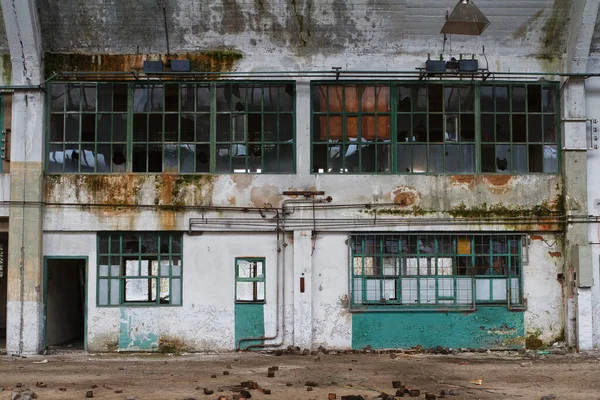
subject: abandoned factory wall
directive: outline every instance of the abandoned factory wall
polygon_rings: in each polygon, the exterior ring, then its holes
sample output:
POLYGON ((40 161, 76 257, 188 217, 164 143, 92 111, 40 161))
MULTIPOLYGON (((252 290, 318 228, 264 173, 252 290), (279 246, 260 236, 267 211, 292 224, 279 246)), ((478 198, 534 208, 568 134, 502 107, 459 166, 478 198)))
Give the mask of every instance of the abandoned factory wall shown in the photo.
POLYGON ((483 307, 472 313, 405 312, 377 314, 351 312, 348 294, 347 235, 340 233, 320 234, 311 245, 310 230, 306 237, 313 261, 307 266, 295 253, 302 251, 302 235, 287 234, 280 239, 287 244, 278 251, 276 233, 235 233, 207 232, 200 236, 184 236, 182 307, 97 307, 98 295, 94 283, 97 279, 95 233, 45 233, 44 244, 46 255, 59 256, 89 254, 89 280, 92 284, 88 290, 88 351, 124 350, 157 350, 164 346, 177 346, 175 350, 229 350, 235 348, 243 338, 256 336, 251 330, 247 335, 239 323, 249 317, 234 303, 236 287, 233 260, 237 257, 265 257, 265 272, 266 300, 261 311, 250 315, 260 319, 261 335, 276 337, 272 342, 309 347, 322 345, 331 348, 361 348, 368 345, 378 348, 445 345, 455 347, 470 347, 511 348, 522 345, 527 332, 538 332, 542 338, 556 338, 562 332, 561 287, 555 278, 562 261, 547 245, 557 239, 551 234, 537 236, 528 248, 531 260, 524 273, 523 282, 528 308, 525 312, 508 311, 505 307, 483 307), (301 290, 300 277, 306 280, 301 290))
MULTIPOLYGON (((482 37, 441 36, 437 32, 455 1, 365 1, 221 1, 171 0, 130 2, 37 0, 47 87, 44 109, 44 132, 28 134, 26 144, 43 137, 42 258, 86 261, 84 342, 88 351, 203 351, 285 346, 341 349, 423 347, 520 348, 529 340, 535 347, 564 340, 566 325, 564 282, 565 244, 564 236, 565 190, 560 114, 563 93, 555 73, 562 69, 570 6, 563 0, 502 4, 489 0, 477 2, 493 23, 482 37), (457 74, 442 80, 418 74, 427 59, 477 59, 479 68, 506 74, 499 80, 480 72, 465 80, 457 74), (143 61, 189 60, 193 72, 212 72, 211 79, 187 76, 165 82, 142 74, 143 61), (362 77, 343 75, 350 71, 372 72, 362 77), (136 72, 131 75, 103 75, 96 72, 136 72), (406 71, 400 79, 386 71, 406 71), (513 79, 512 72, 533 73, 513 79)), ((31 326, 27 332, 9 312, 11 331, 23 330, 28 348, 41 348, 48 338, 31 326)), ((27 311, 38 318, 44 312, 45 300, 33 293, 27 311)), ((0 34, 0 53, 9 51, 5 36, 0 34)), ((9 174, 0 188, 8 196, 9 174)), ((8 299, 17 314, 17 295, 8 299)), ((4 66, 5 83, 12 81, 4 66)))

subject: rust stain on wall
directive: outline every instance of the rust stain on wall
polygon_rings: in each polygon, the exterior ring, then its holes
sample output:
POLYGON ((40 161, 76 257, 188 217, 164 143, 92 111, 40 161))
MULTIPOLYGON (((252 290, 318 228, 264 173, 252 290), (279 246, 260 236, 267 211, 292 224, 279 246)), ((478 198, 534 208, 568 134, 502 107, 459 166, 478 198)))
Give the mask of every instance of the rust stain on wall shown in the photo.
POLYGON ((534 229, 546 232, 560 231, 563 229, 559 223, 558 223, 553 219, 544 218, 540 218, 538 224, 531 228, 534 229))
POLYGON ((251 186, 253 178, 251 175, 247 174, 233 174, 232 176, 231 174, 231 179, 238 188, 241 189, 247 188, 251 186))
POLYGON ((420 195, 415 188, 411 187, 404 187, 402 186, 395 189, 392 193, 392 198, 394 203, 401 207, 410 207, 416 205, 420 202, 420 195))
POLYGON ((461 186, 467 186, 468 188, 472 188, 475 182, 475 177, 472 175, 454 175, 449 177, 450 178, 450 182, 452 185, 461 186))
POLYGON ((279 188, 273 185, 266 185, 261 187, 254 187, 251 189, 250 198, 252 204, 257 207, 264 207, 266 206, 279 207, 280 203, 282 199, 279 188))
POLYGON ((484 182, 490 191, 495 194, 504 194, 510 191, 510 185, 509 185, 513 178, 513 176, 509 175, 487 175, 483 177, 484 182))
POLYGON ((549 254, 549 255, 554 258, 561 257, 562 255, 562 253, 560 252, 553 252, 551 251, 547 253, 549 254))
POLYGON ((50 175, 45 177, 44 198, 47 203, 54 204, 67 204, 78 205, 92 212, 105 215, 112 215, 139 211, 138 206, 153 206, 163 211, 165 226, 173 226, 176 208, 200 205, 210 205, 212 200, 213 184, 213 175, 201 175, 193 176, 169 174, 148 175, 136 174, 115 174, 113 175, 50 175))
POLYGON ((530 235, 530 239, 533 240, 543 240, 543 237, 540 235, 530 235))
MULTIPOLYGON (((56 72, 72 72, 76 71, 83 72, 142 72, 144 60, 162 61, 165 66, 171 60, 190 60, 191 72, 224 72, 234 70, 236 62, 243 58, 242 52, 231 49, 214 49, 216 50, 165 55, 161 54, 93 54, 69 53, 44 53, 44 59, 47 78, 56 72)), ((119 79, 133 79, 133 76, 125 75, 119 79)))

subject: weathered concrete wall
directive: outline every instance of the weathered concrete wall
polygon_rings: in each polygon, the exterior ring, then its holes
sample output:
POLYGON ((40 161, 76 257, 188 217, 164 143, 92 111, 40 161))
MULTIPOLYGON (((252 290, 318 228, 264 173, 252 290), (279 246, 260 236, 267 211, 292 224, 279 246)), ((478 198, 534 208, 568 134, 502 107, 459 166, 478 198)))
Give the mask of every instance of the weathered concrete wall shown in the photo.
MULTIPOLYGON (((89 255, 88 320, 89 351, 124 350, 157 350, 161 344, 175 346, 180 350, 231 350, 235 348, 234 277, 234 257, 266 257, 267 299, 265 306, 265 335, 274 336, 278 331, 276 313, 283 310, 283 303, 276 301, 277 281, 284 278, 278 274, 285 269, 285 334, 272 341, 283 345, 302 344, 306 347, 324 346, 345 349, 367 344, 376 345, 369 333, 376 335, 382 343, 392 336, 378 330, 362 330, 359 336, 354 328, 353 315, 348 312, 348 270, 347 233, 320 234, 316 237, 314 250, 297 246, 298 235, 293 239, 287 234, 285 254, 279 253, 275 233, 233 234, 206 232, 201 236, 184 236, 183 272, 184 276, 183 303, 182 307, 96 307, 95 281, 96 277, 95 234, 70 233, 45 233, 44 238, 44 255, 89 255), (298 269, 306 275, 305 292, 300 294, 299 274, 290 272, 298 269), (307 311, 303 304, 307 294, 313 299, 307 311), (307 259, 310 264, 295 265, 294 260, 307 259), (278 253, 282 264, 277 265, 278 253)), ((502 306, 485 311, 485 318, 490 324, 489 338, 462 338, 462 347, 478 347, 510 341, 510 345, 521 345, 526 334, 532 334, 547 342, 560 339, 563 325, 560 310, 562 291, 555 278, 561 256, 552 253, 546 242, 556 239, 552 234, 532 239, 530 250, 530 262, 524 269, 524 294, 528 304, 528 311, 518 313, 520 322, 515 327, 505 314, 506 307, 502 306), (501 337, 492 327, 502 328, 504 323, 513 330, 501 337)), ((425 313, 434 316, 441 329, 445 329, 444 323, 469 325, 472 319, 478 320, 478 310, 468 318, 462 318, 460 312, 450 322, 444 313, 425 313)), ((400 320, 410 317, 410 313, 397 312, 393 319, 400 320)), ((379 324, 391 313, 375 313, 367 319, 385 315, 379 324)), ((359 324, 375 326, 361 315, 359 324)), ((449 345, 438 338, 434 345, 449 345)), ((388 329, 399 331, 395 324, 388 329)), ((309 235, 307 243, 313 243, 309 235)))
MULTIPOLYGON (((271 231, 255 235, 209 231, 235 228, 219 222, 203 228, 203 236, 184 236, 184 304, 180 307, 140 308, 96 308, 96 230, 189 230, 189 218, 262 218, 254 208, 283 206, 283 190, 321 190, 333 197, 332 208, 317 209, 317 224, 324 218, 351 220, 398 219, 398 226, 376 226, 355 229, 400 230, 506 230, 543 232, 542 239, 532 241, 530 265, 523 270, 528 309, 523 315, 523 331, 551 341, 561 335, 560 284, 556 279, 562 264, 561 250, 547 245, 555 240, 551 233, 565 228, 550 220, 531 225, 514 223, 494 224, 478 221, 460 225, 452 224, 465 218, 546 217, 563 211, 564 185, 561 175, 496 176, 395 176, 351 175, 322 176, 310 174, 310 101, 308 80, 300 80, 297 86, 297 175, 206 175, 202 176, 150 175, 68 175, 43 177, 43 199, 47 204, 43 212, 44 250, 45 255, 89 255, 89 350, 153 348, 165 341, 196 349, 230 349, 234 347, 233 260, 235 256, 267 256, 268 301, 264 311, 265 335, 275 335, 277 315, 285 322, 284 344, 327 344, 345 349, 352 345, 352 319, 346 308, 348 290, 346 233, 332 233, 348 229, 320 226, 312 251, 311 226, 299 226, 280 256, 287 269, 284 287, 276 285, 277 246, 271 217, 254 230, 271 231), (285 310, 279 310, 273 305, 277 286, 285 297, 285 310), (306 277, 307 291, 299 296, 299 277, 306 277), (406 219, 425 222, 400 228, 406 219), (197 207, 228 207, 210 210, 197 207), (444 218, 433 223, 427 218, 444 218)), ((456 0, 403 0, 396 2, 318 1, 222 0, 210 2, 171 0, 132 2, 38 0, 47 74, 60 71, 123 71, 141 68, 142 59, 166 59, 167 50, 162 7, 166 13, 172 57, 191 59, 195 71, 268 71, 329 70, 333 65, 352 70, 412 70, 423 66, 428 53, 447 57, 472 53, 492 71, 556 72, 564 68, 559 60, 565 49, 570 3, 565 0, 534 0, 529 2, 481 0, 476 3, 493 23, 482 37, 452 37, 446 44, 438 33, 446 12, 456 5, 456 0)), ((34 185, 13 187, 13 199, 29 192, 33 201, 39 200, 40 162, 41 111, 35 108, 44 98, 16 96, 18 122, 25 126, 28 140, 18 144, 18 153, 34 157, 16 159, 15 183, 29 176, 34 185)), ((39 254, 29 245, 22 270, 15 246, 11 255, 13 293, 24 292, 16 283, 27 278, 27 290, 8 307, 17 315, 30 316, 34 327, 39 319, 39 254)), ((19 348, 35 349, 39 332, 15 319, 13 333, 22 327, 19 348)), ((34 236, 42 231, 36 210, 28 221, 29 232, 13 231, 14 237, 35 244, 34 236)), ((7 83, 12 79, 4 57, 0 76, 7 83)), ((25 209, 13 209, 13 220, 25 219, 25 209)), ((298 210, 291 218, 313 218, 310 212, 298 210)), ((0 32, 0 54, 4 40, 0 32)), ((0 198, 5 185, 0 181, 0 198)))
POLYGON ((529 263, 523 267, 523 295, 526 300, 527 308, 524 314, 526 335, 532 335, 547 343, 558 341, 564 341, 566 320, 564 310, 564 280, 559 274, 563 274, 564 257, 563 242, 561 234, 531 234, 529 237, 531 244, 528 248, 529 263))
MULTIPOLYGON (((306 174, 290 175, 209 175, 189 176, 128 174, 124 175, 67 175, 45 176, 45 199, 46 203, 44 230, 88 230, 90 226, 100 230, 187 230, 189 217, 215 217, 258 218, 257 212, 244 212, 243 208, 280 207, 288 197, 281 194, 287 190, 321 190, 333 198, 332 205, 357 205, 349 208, 321 211, 319 217, 373 219, 376 210, 379 217, 406 217, 423 218, 440 216, 493 218, 538 216, 545 217, 562 213, 562 180, 560 176, 545 175, 509 176, 365 176, 354 175, 316 176, 306 174), (231 211, 199 211, 197 207, 232 207, 231 211), (382 204, 382 207, 368 208, 364 205, 382 204)), ((539 224, 539 230, 556 230, 560 228, 554 224, 539 224)), ((508 229, 520 229, 517 223, 508 225, 508 229)), ((480 223, 473 229, 481 229, 486 224, 480 223)), ((528 226, 525 230, 537 230, 528 226)))
POLYGON ((275 234, 218 234, 206 233, 201 236, 184 235, 183 248, 183 272, 184 276, 183 295, 183 305, 179 307, 96 307, 96 234, 48 233, 44 235, 44 255, 89 255, 88 318, 88 351, 125 350, 156 350, 161 342, 179 343, 182 349, 207 350, 234 349, 234 258, 247 256, 266 257, 266 298, 265 325, 267 335, 274 333, 275 301, 277 272, 277 250, 275 234))
MULTIPOLYGON (((367 49, 369 53, 387 54, 395 56, 418 53, 441 53, 443 41, 439 31, 445 20, 446 10, 451 11, 457 2, 450 0, 429 0, 371 1, 367 2, 331 0, 323 1, 306 0, 288 1, 262 0, 224 0, 205 2, 190 0, 171 0, 130 2, 98 1, 80 1, 38 0, 46 49, 52 51, 103 53, 167 53, 167 45, 163 15, 165 11, 171 53, 205 48, 228 47, 243 50, 247 53, 275 56, 280 61, 286 57, 298 55, 304 58, 317 58, 346 52, 361 54, 367 49)), ((452 47, 454 51, 470 54, 484 45, 488 54, 501 54, 503 48, 509 48, 515 54, 551 57, 560 54, 565 45, 565 23, 568 19, 570 2, 563 0, 534 0, 526 3, 511 1, 500 4, 492 0, 481 0, 476 3, 492 23, 482 38, 454 36, 446 48, 452 47)))
POLYGON ((316 236, 314 244, 313 263, 314 268, 312 281, 313 301, 313 346, 317 347, 321 344, 325 347, 342 348, 350 348, 352 341, 352 316, 349 310, 349 274, 347 234, 341 233, 334 233, 330 234, 320 234, 316 236))

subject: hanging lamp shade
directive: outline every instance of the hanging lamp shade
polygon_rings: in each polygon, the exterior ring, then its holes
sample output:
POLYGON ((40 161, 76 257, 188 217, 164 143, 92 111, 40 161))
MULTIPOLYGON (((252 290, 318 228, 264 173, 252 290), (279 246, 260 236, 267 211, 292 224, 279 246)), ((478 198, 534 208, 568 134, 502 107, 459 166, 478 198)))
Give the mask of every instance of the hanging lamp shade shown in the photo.
POLYGON ((440 32, 442 34, 481 35, 490 22, 471 0, 460 0, 457 4, 452 12, 448 17, 440 32))

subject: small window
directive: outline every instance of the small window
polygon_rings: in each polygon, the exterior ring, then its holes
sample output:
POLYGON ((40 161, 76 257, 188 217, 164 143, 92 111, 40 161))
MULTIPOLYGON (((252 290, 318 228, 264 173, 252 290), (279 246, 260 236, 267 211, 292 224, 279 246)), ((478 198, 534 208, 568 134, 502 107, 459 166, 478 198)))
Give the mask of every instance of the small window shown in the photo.
POLYGON ((235 263, 236 285, 236 302, 241 303, 265 303, 265 258, 236 258, 235 263))
POLYGON ((136 233, 99 234, 98 239, 98 297, 97 302, 99 306, 140 305, 182 305, 182 268, 181 245, 182 235, 177 233, 136 233))

